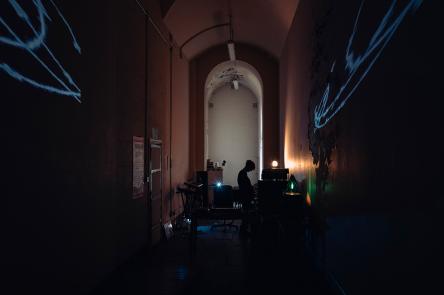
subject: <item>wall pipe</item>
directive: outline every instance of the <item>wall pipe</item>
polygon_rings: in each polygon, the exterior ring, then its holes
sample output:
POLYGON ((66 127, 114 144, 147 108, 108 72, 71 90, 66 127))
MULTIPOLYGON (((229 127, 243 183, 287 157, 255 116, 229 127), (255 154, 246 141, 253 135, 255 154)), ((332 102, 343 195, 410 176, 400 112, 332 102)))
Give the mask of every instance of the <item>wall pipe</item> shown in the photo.
POLYGON ((201 34, 213 29, 220 27, 226 26, 230 26, 231 28, 231 20, 230 22, 214 25, 210 27, 204 29, 198 32, 190 37, 179 47, 180 53, 180 57, 182 58, 183 56, 182 51, 183 47, 187 45, 188 43, 201 34))
POLYGON ((149 152, 150 147, 149 146, 150 143, 148 139, 149 135, 148 125, 149 120, 148 115, 149 117, 148 107, 149 103, 148 84, 148 23, 148 19, 146 15, 144 19, 145 32, 144 37, 145 35, 145 63, 144 67, 145 77, 145 85, 144 90, 145 94, 144 103, 144 144, 145 148, 144 165, 144 180, 146 193, 145 194, 146 198, 147 222, 148 226, 147 228, 148 232, 147 235, 149 244, 151 244, 152 237, 151 236, 151 228, 152 224, 151 217, 151 204, 149 196, 148 183, 148 169, 145 168, 149 166, 149 160, 147 155, 149 152))
MULTIPOLYGON (((173 121, 172 117, 172 113, 173 107, 172 108, 173 100, 173 92, 172 94, 173 88, 173 48, 170 44, 169 51, 169 59, 170 67, 169 72, 170 76, 169 87, 170 88, 169 95, 169 146, 169 176, 170 196, 169 200, 170 210, 170 222, 172 218, 171 218, 173 214, 172 204, 172 200, 174 196, 174 189, 172 186, 172 138, 173 140, 172 133, 173 128, 172 125, 173 121)), ((173 39, 171 34, 169 34, 169 39, 171 45, 173 39)))
POLYGON ((143 13, 148 19, 155 29, 158 34, 165 43, 166 44, 171 47, 175 45, 174 44, 173 42, 168 40, 161 31, 159 27, 154 21, 149 13, 140 2, 139 0, 135 0, 135 1, 140 8, 143 13))

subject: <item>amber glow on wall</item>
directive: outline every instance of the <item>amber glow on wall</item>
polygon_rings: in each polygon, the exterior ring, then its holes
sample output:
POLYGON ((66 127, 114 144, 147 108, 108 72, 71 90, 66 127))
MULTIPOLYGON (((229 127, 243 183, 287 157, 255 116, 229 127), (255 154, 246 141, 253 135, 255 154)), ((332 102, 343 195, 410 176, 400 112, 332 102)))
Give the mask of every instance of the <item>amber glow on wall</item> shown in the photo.
MULTIPOLYGON (((304 115, 296 111, 298 109, 294 107, 294 101, 288 96, 284 103, 284 131, 283 135, 284 147, 284 166, 289 169, 289 173, 294 175, 299 181, 307 177, 307 170, 311 165, 311 156, 308 150, 306 141, 304 142, 305 137, 304 128, 305 124, 303 120, 301 122, 301 117, 304 115)), ((288 86, 292 88, 293 84, 288 86)))
POLYGON ((288 168, 290 175, 294 174, 299 181, 303 179, 307 178, 309 169, 313 167, 312 162, 311 154, 309 153, 308 148, 303 149, 303 146, 307 146, 307 143, 300 142, 302 134, 297 134, 302 132, 298 129, 297 118, 297 114, 291 114, 291 107, 289 107, 290 102, 286 102, 287 105, 285 109, 284 134, 284 162, 285 168, 288 168))
POLYGON ((293 148, 293 144, 295 140, 293 137, 294 132, 293 127, 294 129, 294 124, 292 116, 289 113, 288 115, 289 109, 288 105, 285 109, 284 134, 284 162, 285 168, 289 169, 290 174, 294 174, 296 165, 294 158, 295 160, 295 152, 293 148))
POLYGON ((306 202, 308 206, 311 206, 311 198, 309 193, 307 193, 306 198, 306 202))

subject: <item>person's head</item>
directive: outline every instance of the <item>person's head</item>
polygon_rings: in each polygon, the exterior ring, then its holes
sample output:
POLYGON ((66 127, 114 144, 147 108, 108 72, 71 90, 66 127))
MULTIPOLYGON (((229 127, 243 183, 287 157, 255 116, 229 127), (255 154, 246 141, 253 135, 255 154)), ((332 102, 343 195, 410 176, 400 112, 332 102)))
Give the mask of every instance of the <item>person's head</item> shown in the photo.
POLYGON ((252 161, 251 160, 247 160, 245 166, 246 171, 249 172, 254 170, 255 168, 255 163, 252 161))

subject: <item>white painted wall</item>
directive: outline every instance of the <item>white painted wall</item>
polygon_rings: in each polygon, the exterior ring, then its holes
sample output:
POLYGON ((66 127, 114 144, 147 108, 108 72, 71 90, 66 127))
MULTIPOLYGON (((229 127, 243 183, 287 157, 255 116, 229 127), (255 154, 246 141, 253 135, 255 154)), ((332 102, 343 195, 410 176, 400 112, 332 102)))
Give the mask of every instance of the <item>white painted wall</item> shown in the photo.
MULTIPOLYGON (((240 85, 239 89, 235 90, 228 86, 223 87, 214 92, 208 101, 213 106, 208 108, 208 154, 211 161, 222 163, 223 159, 227 161, 223 173, 224 183, 237 187, 237 173, 244 167, 246 160, 251 159, 256 163, 256 169, 259 165, 258 128, 259 124, 258 117, 258 101, 254 94, 247 88, 240 85)), ((258 175, 257 170, 249 173, 249 177, 253 184, 257 182, 258 175)))

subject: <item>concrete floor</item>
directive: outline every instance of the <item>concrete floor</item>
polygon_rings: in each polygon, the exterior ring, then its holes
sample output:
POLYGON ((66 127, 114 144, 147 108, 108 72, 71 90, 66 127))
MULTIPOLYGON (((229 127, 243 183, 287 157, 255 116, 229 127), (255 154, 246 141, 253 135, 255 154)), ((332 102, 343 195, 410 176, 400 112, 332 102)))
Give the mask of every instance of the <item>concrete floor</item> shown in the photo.
POLYGON ((164 242, 150 255, 142 253, 136 256, 125 265, 115 272, 94 291, 93 295, 118 294, 234 294, 333 294, 323 276, 317 271, 304 251, 290 245, 279 245, 268 236, 270 244, 266 242, 267 236, 263 235, 262 239, 254 240, 241 237, 236 229, 210 228, 210 224, 198 227, 197 249, 194 256, 190 256, 188 240, 186 232, 176 231, 174 236, 169 242, 164 242))

